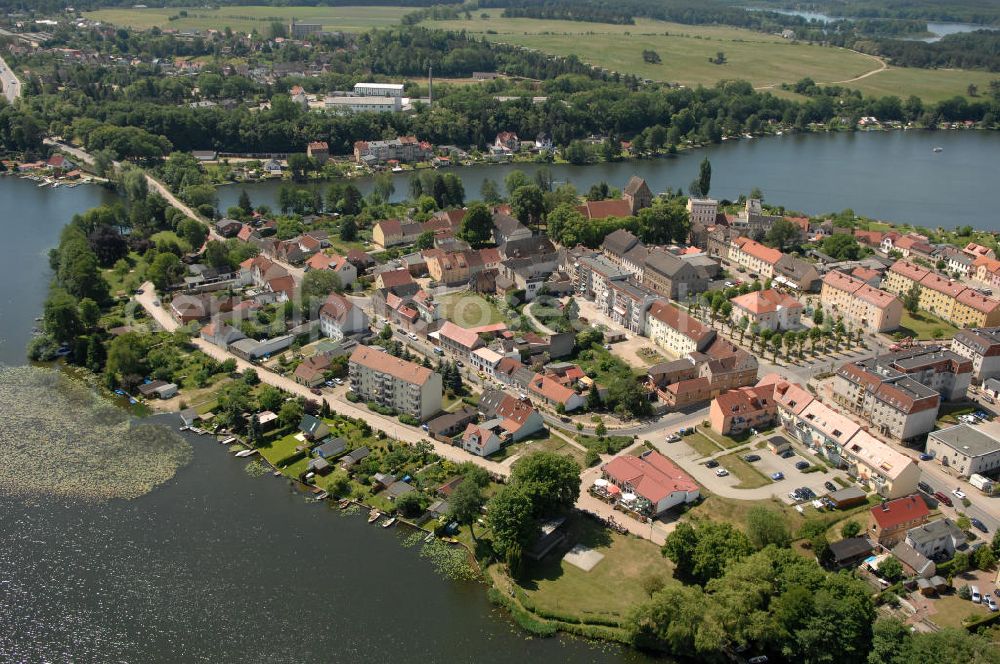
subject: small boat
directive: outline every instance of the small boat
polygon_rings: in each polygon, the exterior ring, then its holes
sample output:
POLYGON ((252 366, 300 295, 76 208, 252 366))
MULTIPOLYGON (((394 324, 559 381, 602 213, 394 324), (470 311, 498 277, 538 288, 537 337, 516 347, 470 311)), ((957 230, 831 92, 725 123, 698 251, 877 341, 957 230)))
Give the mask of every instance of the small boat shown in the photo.
POLYGON ((239 440, 235 437, 229 437, 220 441, 220 444, 227 445, 237 442, 239 440))
POLYGON ((434 533, 430 531, 424 539, 424 543, 428 543, 432 541, 434 538, 434 533))
POLYGON ((272 472, 272 476, 277 477, 281 477, 282 475, 282 473, 278 470, 276 470, 272 472))
POLYGON ((327 491, 323 491, 321 492, 315 496, 315 500, 320 501, 325 500, 329 497, 329 493, 327 491))
POLYGON ((245 450, 239 451, 235 454, 236 457, 243 458, 251 456, 257 453, 257 449, 249 449, 245 450))
POLYGON ((383 528, 389 528, 393 526, 396 521, 396 517, 392 517, 387 520, 381 524, 382 529, 383 528))
POLYGON ((351 503, 349 499, 343 499, 338 502, 338 504, 341 510, 345 510, 349 507, 351 503))
POLYGON ((944 148, 940 147, 934 147, 933 150, 933 152, 938 153, 942 152, 944 148))
POLYGON ((368 523, 371 524, 378 520, 382 515, 378 510, 373 509, 370 513, 368 519, 368 523))
POLYGON ((179 431, 183 432, 188 430, 190 428, 186 425, 179 427, 178 430, 179 431))

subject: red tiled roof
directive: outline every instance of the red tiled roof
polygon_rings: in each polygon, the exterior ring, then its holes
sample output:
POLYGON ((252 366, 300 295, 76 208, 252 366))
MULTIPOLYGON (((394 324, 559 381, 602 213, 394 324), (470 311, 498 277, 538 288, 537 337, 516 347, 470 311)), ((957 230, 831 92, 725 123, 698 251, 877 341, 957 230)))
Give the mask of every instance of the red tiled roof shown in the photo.
POLYGON ((471 349, 480 341, 478 335, 475 331, 461 327, 450 321, 446 321, 439 330, 439 335, 444 339, 448 339, 465 348, 471 349))
POLYGON ((399 269, 386 271, 379 273, 377 278, 381 279, 384 288, 388 288, 413 283, 412 277, 404 267, 399 269))
POLYGON ((956 301, 976 310, 987 314, 995 310, 1000 303, 1000 301, 986 296, 970 288, 968 288, 956 295, 956 301))
POLYGON ((384 236, 393 236, 402 234, 402 222, 398 219, 387 219, 377 223, 376 227, 380 228, 384 236))
POLYGON ((935 273, 928 273, 920 282, 921 286, 935 290, 953 298, 958 296, 966 287, 961 283, 947 278, 935 273))
POLYGON ((544 397, 546 399, 557 403, 566 404, 576 393, 572 390, 560 384, 550 377, 539 374, 535 375, 528 385, 529 390, 544 397))
POLYGON ((632 486, 636 494, 655 504, 674 493, 698 491, 699 487, 693 478, 682 470, 668 458, 654 451, 642 457, 624 455, 616 457, 602 467, 603 472, 617 484, 626 484, 632 486))
POLYGON ((704 325, 678 308, 664 301, 657 301, 649 308, 649 315, 684 334, 699 343, 712 333, 704 325))
POLYGON ((783 256, 780 250, 768 247, 760 243, 745 237, 740 237, 733 241, 743 252, 772 265, 776 264, 783 256))
POLYGON ((599 201, 587 201, 581 206, 577 208, 587 219, 602 219, 610 217, 632 217, 632 211, 629 202, 622 199, 610 199, 599 201))
POLYGON ((880 309, 884 309, 897 299, 893 294, 887 292, 864 283, 853 295, 858 298, 867 302, 875 306, 880 309))
POLYGON ((875 522, 883 529, 893 528, 902 524, 926 518, 930 512, 922 498, 915 494, 887 502, 883 505, 872 507, 870 511, 875 522))
POLYGON ((890 271, 901 275, 915 281, 920 281, 932 272, 914 263, 902 259, 897 261, 890 267, 890 271))
POLYGON ((772 289, 759 292, 755 291, 730 299, 734 306, 738 306, 755 314, 774 312, 780 307, 791 308, 803 308, 802 304, 794 298, 786 294, 780 293, 772 289))
POLYGON ((317 253, 312 256, 306 261, 306 265, 311 269, 316 270, 322 270, 329 269, 331 265, 334 262, 335 258, 321 253, 317 253))

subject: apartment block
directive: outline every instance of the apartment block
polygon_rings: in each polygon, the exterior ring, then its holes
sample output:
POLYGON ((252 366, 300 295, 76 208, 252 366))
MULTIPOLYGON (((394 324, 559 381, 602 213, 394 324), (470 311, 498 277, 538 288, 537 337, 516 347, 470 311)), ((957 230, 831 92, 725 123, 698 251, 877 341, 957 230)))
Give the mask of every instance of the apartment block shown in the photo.
POLYGON ((645 334, 652 342, 678 356, 706 349, 715 337, 715 331, 707 328, 703 324, 671 304, 662 300, 653 303, 646 315, 645 334))
POLYGON ((373 347, 358 346, 349 359, 349 373, 351 390, 363 401, 371 401, 410 415, 422 421, 426 420, 440 411, 442 403, 442 380, 440 375, 418 364, 394 357, 373 347))
POLYGON ((869 335, 893 330, 899 327, 903 309, 902 302, 893 294, 871 286, 861 280, 839 271, 832 271, 824 276, 821 291, 821 302, 827 310, 843 317, 848 329, 854 327, 859 328, 869 335))
POLYGON ((901 441, 912 441, 935 429, 941 395, 904 374, 884 365, 877 364, 876 360, 844 364, 837 372, 834 385, 834 401, 868 421, 882 434, 901 441))
POLYGON ((952 339, 951 350, 955 353, 970 360, 972 364, 972 375, 980 384, 988 379, 1000 376, 1000 327, 986 327, 980 328, 959 330, 952 339))

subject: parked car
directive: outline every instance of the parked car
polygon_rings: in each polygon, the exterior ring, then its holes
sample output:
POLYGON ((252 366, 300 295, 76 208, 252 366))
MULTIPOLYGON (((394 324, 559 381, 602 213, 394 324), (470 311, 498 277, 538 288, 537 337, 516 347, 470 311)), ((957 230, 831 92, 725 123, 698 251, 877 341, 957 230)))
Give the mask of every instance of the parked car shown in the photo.
POLYGON ((756 454, 748 454, 743 457, 745 461, 752 463, 760 460, 760 456, 756 454))
POLYGON ((988 528, 982 521, 974 517, 970 519, 970 524, 979 530, 984 533, 988 533, 988 528))
POLYGON ((793 456, 795 456, 795 452, 793 450, 789 449, 782 452, 778 455, 782 458, 789 458, 793 456))
POLYGON ((987 594, 982 596, 982 603, 985 604, 990 612, 998 612, 998 605, 995 599, 991 595, 987 594))
POLYGON ((941 491, 936 491, 933 495, 938 501, 950 507, 953 506, 951 499, 941 491))
POLYGON ((922 461, 929 461, 933 459, 933 455, 926 453, 921 453, 918 458, 922 461))
POLYGON ((986 421, 990 420, 990 415, 984 411, 978 410, 973 413, 973 415, 981 420, 986 421))
POLYGON ((716 476, 719 477, 724 477, 729 475, 729 472, 724 468, 717 468, 715 472, 716 476))
POLYGON ((959 488, 958 487, 955 489, 951 491, 953 495, 961 500, 966 498, 966 494, 959 488))
POLYGON ((925 482, 919 481, 917 485, 920 490, 926 493, 930 494, 934 493, 931 486, 925 482))
POLYGON ((681 439, 679 435, 675 433, 667 437, 667 439, 666 439, 668 443, 672 443, 680 441, 681 439))
POLYGON ((310 391, 313 394, 318 396, 322 396, 322 391, 318 388, 311 388, 310 391))
POLYGON ((807 461, 803 460, 795 463, 795 468, 799 470, 804 470, 810 467, 811 464, 807 461))
POLYGON ((719 466, 719 461, 713 459, 708 461, 705 464, 707 468, 715 468, 719 466))
POLYGON ((996 403, 994 399, 994 398, 988 395, 984 395, 983 394, 982 399, 985 403, 991 404, 991 405, 996 403))
POLYGON ((136 289, 133 294, 140 295, 144 294, 144 290, 142 289, 136 289))
POLYGON ((770 475, 771 479, 775 481, 779 481, 784 479, 784 476, 782 472, 775 472, 770 475))
POLYGON ((971 589, 971 601, 974 603, 981 603, 983 598, 977 586, 971 586, 970 591, 971 589))
POLYGON ((835 492, 837 489, 836 485, 833 482, 829 481, 824 482, 824 486, 827 490, 831 492, 835 492))
POLYGON ((803 500, 812 500, 816 498, 816 493, 807 487, 801 487, 797 490, 802 497, 803 500))

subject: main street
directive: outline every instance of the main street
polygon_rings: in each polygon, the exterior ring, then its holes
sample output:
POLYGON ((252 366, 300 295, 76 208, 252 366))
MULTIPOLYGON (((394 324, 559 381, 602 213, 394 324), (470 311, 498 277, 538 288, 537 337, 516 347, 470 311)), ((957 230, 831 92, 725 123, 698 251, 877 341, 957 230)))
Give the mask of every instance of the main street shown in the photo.
POLYGON ((20 81, 14 73, 8 66, 1 56, 0 59, 0 85, 6 98, 9 103, 13 104, 15 100, 21 96, 22 92, 22 86, 20 81))

